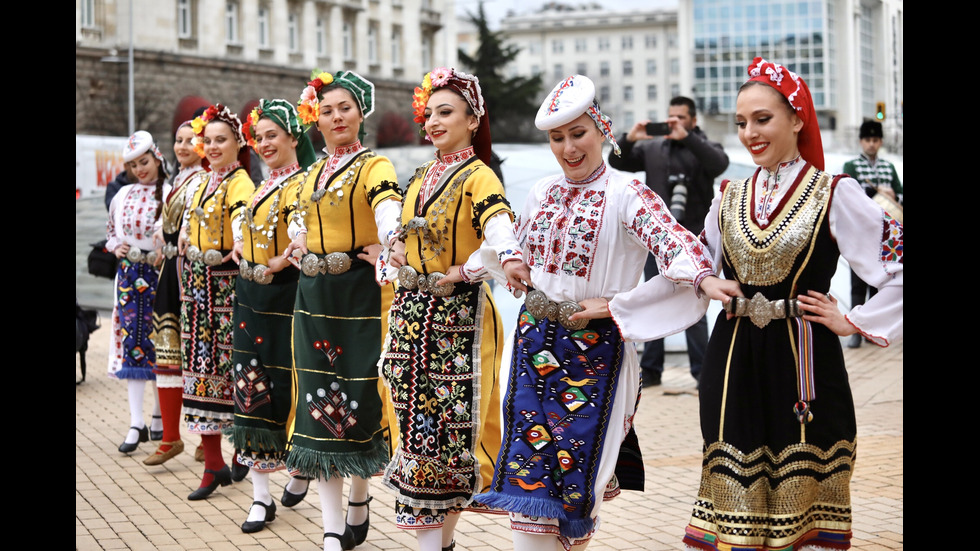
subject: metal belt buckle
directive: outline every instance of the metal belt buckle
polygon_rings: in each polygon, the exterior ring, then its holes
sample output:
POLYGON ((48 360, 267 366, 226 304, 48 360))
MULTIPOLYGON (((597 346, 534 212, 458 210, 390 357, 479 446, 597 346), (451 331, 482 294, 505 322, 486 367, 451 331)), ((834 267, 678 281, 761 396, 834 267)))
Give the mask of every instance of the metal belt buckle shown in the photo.
POLYGON ((430 282, 428 278, 425 274, 418 274, 416 279, 417 281, 417 286, 418 290, 426 293, 430 292, 430 282))
POLYGON ((156 250, 152 250, 145 254, 145 261, 152 266, 156 266, 160 254, 156 250))
POLYGON ((772 303, 759 292, 757 292, 748 303, 748 315, 753 324, 760 328, 766 327, 771 320, 775 318, 772 303))
POLYGON ((403 287, 410 290, 416 289, 418 285, 418 274, 415 269, 408 265, 404 265, 398 269, 398 276, 399 284, 403 287))
POLYGON ((142 257, 142 253, 140 249, 136 247, 130 247, 126 254, 126 258, 132 263, 136 263, 140 262, 142 257))
POLYGON ((256 264, 251 269, 251 275, 256 284, 266 285, 272 282, 274 274, 266 274, 267 266, 260 264, 256 264))
POLYGON ((340 252, 336 252, 326 255, 325 260, 326 272, 335 275, 343 274, 349 270, 351 265, 351 259, 346 253, 340 252))
POLYGON ((568 318, 573 314, 585 310, 582 306, 575 302, 571 301, 564 301, 558 307, 558 320, 567 330, 576 331, 585 328, 588 324, 589 320, 585 318, 572 321, 568 318))
POLYGON ((240 276, 245 279, 250 281, 252 278, 252 268, 248 266, 248 262, 244 259, 241 259, 239 264, 240 276))
POLYGON ((202 251, 197 246, 191 245, 186 249, 186 258, 190 261, 194 262, 202 260, 202 251))
POLYGON ((437 282, 447 276, 440 272, 434 272, 428 276, 427 285, 432 296, 441 297, 448 296, 454 291, 455 285, 454 283, 449 283, 442 285, 438 285, 437 282))
POLYGON ((211 266, 216 266, 222 263, 223 256, 220 250, 216 249, 209 249, 203 253, 203 260, 206 265, 211 266))
POLYGON ((301 269, 304 275, 311 277, 316 277, 320 272, 320 265, 321 259, 312 253, 309 253, 304 256, 301 262, 301 269))
POLYGON ((177 255, 178 251, 178 247, 176 245, 167 243, 162 248, 163 254, 169 259, 173 258, 177 255))
POLYGON ((544 319, 542 318, 556 319, 558 309, 557 304, 552 301, 541 291, 535 289, 528 292, 525 301, 525 305, 528 312, 536 319, 544 319))

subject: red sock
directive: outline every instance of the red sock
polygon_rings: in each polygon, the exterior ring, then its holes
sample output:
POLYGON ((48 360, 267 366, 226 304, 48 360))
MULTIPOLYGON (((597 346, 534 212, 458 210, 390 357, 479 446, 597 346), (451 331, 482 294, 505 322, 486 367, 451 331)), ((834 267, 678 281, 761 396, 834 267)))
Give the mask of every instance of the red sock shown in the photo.
MULTIPOLYGON (((202 444, 204 448, 205 456, 205 469, 216 472, 225 467, 226 465, 221 455, 221 435, 215 434, 213 435, 202 435, 202 444)), ((210 485, 213 481, 213 475, 206 471, 202 479, 201 488, 210 485)))
POLYGON ((182 388, 178 387, 172 388, 166 388, 158 387, 158 391, 163 427, 163 434, 162 443, 159 448, 161 452, 167 452, 172 446, 167 443, 180 441, 180 430, 182 399, 182 388))

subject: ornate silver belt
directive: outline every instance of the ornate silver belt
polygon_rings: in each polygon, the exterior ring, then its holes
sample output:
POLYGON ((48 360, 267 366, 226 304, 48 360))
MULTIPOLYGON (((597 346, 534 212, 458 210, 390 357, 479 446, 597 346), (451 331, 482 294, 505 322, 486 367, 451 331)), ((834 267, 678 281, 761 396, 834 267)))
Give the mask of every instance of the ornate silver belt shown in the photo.
POLYGON ((163 245, 162 250, 163 255, 168 259, 172 259, 177 256, 179 250, 177 245, 171 244, 167 244, 163 245))
POLYGON ((310 253, 304 256, 301 262, 301 269, 303 273, 309 277, 314 277, 319 274, 328 274, 337 275, 342 274, 350 270, 352 263, 350 256, 346 253, 342 252, 333 252, 321 257, 314 253, 310 253))
POLYGON ((769 301, 759 291, 750 299, 739 297, 733 297, 724 307, 726 312, 738 317, 749 317, 753 324, 760 328, 766 327, 771 320, 803 316, 806 313, 799 309, 799 303, 797 299, 780 299, 769 301))
POLYGON ((544 292, 535 289, 528 292, 525 301, 525 306, 528 312, 536 319, 548 318, 559 323, 568 330, 575 331, 585 328, 590 320, 584 318, 572 321, 568 318, 573 314, 585 310, 577 302, 573 301, 556 302, 549 299, 544 292))
POLYGON ((158 254, 154 249, 148 252, 144 252, 137 247, 131 246, 126 254, 126 258, 132 263, 139 263, 144 262, 153 265, 155 265, 158 258, 158 254))
POLYGON ((420 274, 412 267, 408 265, 403 265, 398 272, 398 277, 400 285, 410 290, 417 290, 439 297, 451 295, 455 288, 455 283, 450 283, 438 286, 437 282, 444 278, 445 274, 438 272, 434 272, 428 275, 420 274))
POLYGON ((266 274, 267 266, 260 264, 255 264, 250 266, 248 261, 244 259, 241 259, 239 266, 241 277, 245 279, 261 285, 266 285, 272 282, 274 274, 266 274))
POLYGON ((203 251, 196 246, 192 245, 186 249, 186 256, 189 261, 195 262, 200 261, 209 266, 216 266, 222 264, 222 260, 224 256, 219 249, 211 249, 203 251))

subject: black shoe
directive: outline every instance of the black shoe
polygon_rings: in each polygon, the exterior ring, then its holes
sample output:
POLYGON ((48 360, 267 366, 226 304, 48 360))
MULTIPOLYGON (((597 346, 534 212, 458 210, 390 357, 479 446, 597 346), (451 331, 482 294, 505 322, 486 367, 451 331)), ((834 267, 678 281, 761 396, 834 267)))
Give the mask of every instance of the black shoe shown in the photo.
POLYGON ((236 450, 231 469, 231 481, 236 482, 240 482, 245 478, 249 471, 249 467, 239 462, 238 457, 238 450, 236 450))
POLYGON ((662 384, 662 378, 660 374, 654 373, 642 373, 642 387, 645 388, 653 386, 658 386, 662 384))
POLYGON ((353 533, 355 546, 365 542, 370 525, 370 514, 369 503, 373 500, 373 496, 369 496, 368 499, 362 502, 348 502, 348 507, 361 506, 368 506, 368 511, 367 518, 364 523, 355 526, 348 524, 346 525, 348 530, 353 533))
POLYGON ((847 345, 848 348, 859 348, 862 343, 862 336, 858 333, 854 333, 850 338, 847 345))
POLYGON ((324 538, 332 537, 338 539, 341 543, 342 550, 349 551, 355 548, 356 544, 354 540, 354 536, 349 525, 345 529, 344 535, 340 535, 335 533, 324 533, 324 538))
MULTIPOLYGON (((282 505, 288 508, 296 505, 303 501, 308 492, 309 486, 309 481, 308 483, 307 488, 300 494, 291 493, 288 489, 288 483, 283 493, 281 500, 282 505)), ((308 477, 296 476, 295 479, 305 480, 310 481, 308 477)))
POLYGON ((454 551, 455 545, 455 541, 453 540, 449 546, 443 547, 442 546, 442 551, 454 551))
POLYGON ((140 443, 149 441, 149 432, 145 424, 143 428, 130 427, 130 429, 138 430, 138 440, 134 443, 126 443, 125 441, 119 446, 118 451, 128 454, 136 450, 139 444, 140 443))
POLYGON ((203 500, 210 496, 218 486, 227 486, 231 484, 231 473, 227 465, 226 465, 216 472, 209 469, 205 469, 205 473, 209 473, 213 475, 212 483, 207 486, 200 487, 188 495, 188 500, 203 500))
POLYGON ((258 501, 254 501, 252 505, 261 505, 265 510, 265 516, 264 520, 256 521, 247 521, 242 524, 241 528, 243 533, 252 533, 260 531, 264 528, 265 524, 274 520, 276 516, 276 506, 274 501, 268 505, 258 501))
MULTIPOLYGON (((150 429, 149 432, 149 439, 152 441, 162 441, 163 437, 163 430, 157 431, 150 429)), ((155 415, 151 419, 162 419, 161 416, 155 415)))

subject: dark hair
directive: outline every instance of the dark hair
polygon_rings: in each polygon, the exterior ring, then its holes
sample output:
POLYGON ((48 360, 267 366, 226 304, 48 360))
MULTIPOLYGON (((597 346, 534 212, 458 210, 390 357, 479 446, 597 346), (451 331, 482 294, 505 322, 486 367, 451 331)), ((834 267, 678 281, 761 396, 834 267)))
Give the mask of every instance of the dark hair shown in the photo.
POLYGON ((360 104, 354 94, 348 89, 337 82, 332 82, 332 83, 321 88, 318 94, 319 100, 323 99, 324 95, 328 92, 339 89, 344 91, 352 99, 354 104, 358 109, 359 113, 363 115, 360 104))
POLYGON ((671 99, 669 103, 670 106, 678 106, 682 105, 687 107, 691 118, 696 118, 696 106, 694 101, 690 98, 683 96, 678 96, 671 99))
POLYGON ((766 88, 770 90, 779 97, 784 105, 792 115, 796 115, 797 111, 793 107, 785 96, 773 87, 763 82, 752 80, 748 80, 739 87, 737 97, 742 91, 751 86, 756 85, 764 86, 766 88))

